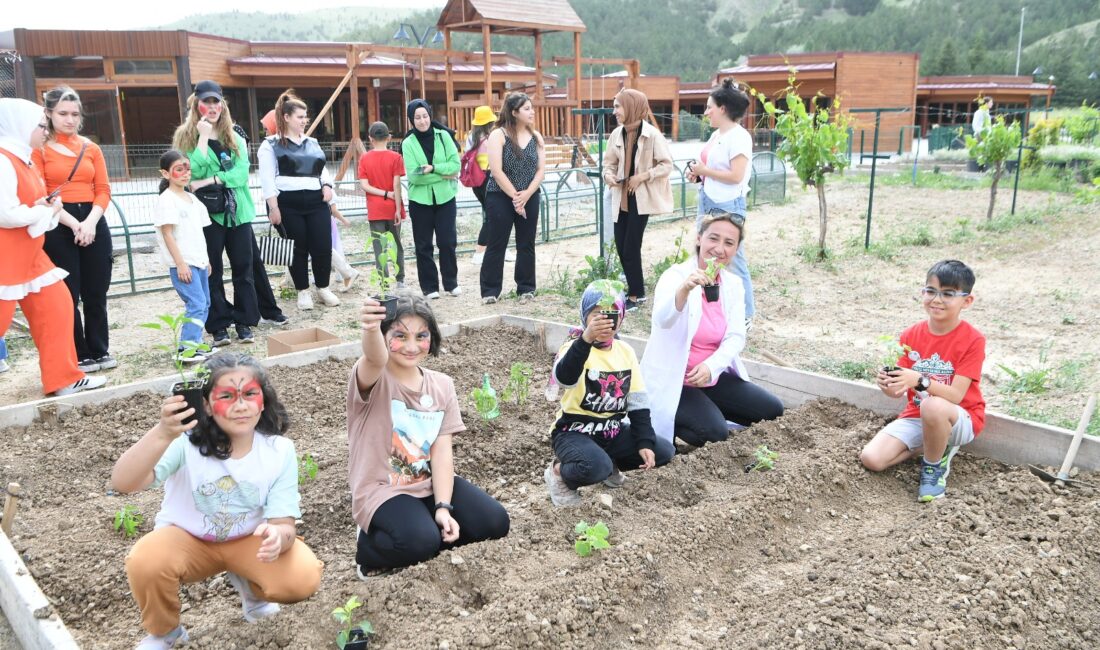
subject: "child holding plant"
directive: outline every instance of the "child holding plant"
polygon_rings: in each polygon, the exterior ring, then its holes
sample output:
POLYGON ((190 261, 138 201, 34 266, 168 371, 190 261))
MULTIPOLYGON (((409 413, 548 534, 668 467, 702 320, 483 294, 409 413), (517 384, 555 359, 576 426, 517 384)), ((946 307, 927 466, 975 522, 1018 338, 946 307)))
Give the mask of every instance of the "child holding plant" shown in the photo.
POLYGON ((921 291, 922 303, 928 319, 914 324, 900 334, 899 344, 910 351, 896 359, 897 369, 880 369, 875 380, 882 392, 891 397, 906 397, 905 405, 900 415, 876 434, 860 453, 861 463, 871 471, 881 471, 911 458, 921 456, 918 501, 929 502, 944 496, 952 458, 961 446, 973 441, 985 424, 985 404, 979 386, 985 354, 985 338, 977 329, 961 318, 961 312, 973 304, 974 272, 959 260, 942 260, 933 265, 926 276, 926 285, 921 291))
POLYGON ((629 344, 616 338, 626 314, 622 283, 598 279, 585 289, 580 304, 581 326, 572 329, 556 358, 551 381, 565 388, 559 412, 551 431, 551 442, 556 458, 545 470, 544 476, 552 502, 556 507, 580 504, 579 487, 603 482, 610 487, 621 487, 626 479, 621 470, 648 469, 668 463, 675 453, 671 441, 657 439, 650 421, 649 397, 637 358, 629 344))
POLYGON ((300 518, 297 463, 294 444, 284 436, 289 424, 287 414, 262 366, 251 356, 223 353, 206 360, 210 375, 204 390, 204 417, 183 425, 196 409, 187 407, 182 396, 171 396, 162 403, 159 422, 117 460, 110 479, 114 489, 125 494, 164 484, 165 492, 154 530, 136 542, 125 561, 129 584, 141 612, 143 626, 149 634, 137 647, 141 649, 169 648, 185 643, 189 637, 180 622, 179 584, 197 582, 226 571, 228 580, 241 595, 244 618, 250 623, 277 614, 280 603, 294 603, 310 597, 319 587, 323 565, 296 534, 295 519, 300 518))
POLYGON ((436 319, 425 298, 404 293, 397 300, 395 317, 387 319, 385 307, 368 297, 361 308, 362 352, 352 371, 348 388, 349 479, 352 495, 353 516, 358 526, 356 562, 361 580, 431 559, 442 550, 474 542, 504 537, 509 531, 509 516, 503 507, 485 492, 454 473, 452 436, 465 430, 453 381, 449 376, 420 366, 430 356, 438 355, 441 339, 436 319))
POLYGON ((206 207, 187 190, 191 177, 191 166, 188 157, 178 150, 170 149, 161 156, 160 163, 161 183, 153 222, 162 261, 167 265, 173 286, 184 304, 186 317, 191 320, 184 323, 180 335, 181 348, 176 352, 184 363, 196 363, 205 360, 205 353, 197 349, 193 354, 183 355, 182 341, 202 342, 202 333, 210 308, 210 291, 208 281, 210 266, 203 228, 211 224, 206 207))

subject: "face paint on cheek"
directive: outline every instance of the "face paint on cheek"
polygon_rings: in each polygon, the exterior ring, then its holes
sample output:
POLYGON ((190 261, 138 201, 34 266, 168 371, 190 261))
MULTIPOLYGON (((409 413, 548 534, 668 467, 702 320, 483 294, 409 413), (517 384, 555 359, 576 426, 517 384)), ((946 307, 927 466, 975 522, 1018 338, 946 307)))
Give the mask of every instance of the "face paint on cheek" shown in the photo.
POLYGON ((203 103, 201 101, 198 105, 198 110, 201 116, 205 118, 209 112, 209 108, 203 103))
POLYGON ((264 406, 264 398, 261 385, 255 380, 253 380, 244 385, 240 398, 245 401, 253 404, 258 408, 262 410, 264 406))
POLYGON ((430 338, 423 338, 417 340, 418 349, 422 352, 429 352, 431 342, 430 338))
POLYGON ((255 379, 238 388, 234 387, 225 387, 217 388, 212 394, 213 400, 210 408, 216 416, 226 417, 230 409, 240 401, 253 404, 261 411, 264 406, 264 399, 261 386, 255 379))
POLYGON ((395 338, 390 338, 388 342, 389 342, 389 350, 392 352, 399 352, 403 346, 403 342, 395 338))

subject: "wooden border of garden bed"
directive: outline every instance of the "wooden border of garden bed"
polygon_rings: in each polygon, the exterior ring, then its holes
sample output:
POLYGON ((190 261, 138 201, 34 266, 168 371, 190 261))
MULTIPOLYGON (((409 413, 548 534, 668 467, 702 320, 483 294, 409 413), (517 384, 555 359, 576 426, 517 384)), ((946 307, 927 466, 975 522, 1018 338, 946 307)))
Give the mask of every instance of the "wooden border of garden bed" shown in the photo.
MULTIPOLYGON (((24 650, 77 648, 75 641, 40 590, 7 537, 0 532, 0 604, 24 650)), ((1038 464, 1056 467, 1060 465, 1074 434, 1069 430, 1026 421, 993 412, 987 412, 985 428, 977 440, 966 447, 967 453, 1014 465, 1038 464)), ((786 407, 793 408, 816 398, 835 398, 888 417, 899 413, 900 400, 888 398, 871 385, 754 361, 746 360, 745 364, 753 381, 767 388, 781 398, 786 407)), ((149 390, 166 393, 179 377, 173 375, 64 397, 49 398, 0 408, 0 428, 29 425, 38 418, 57 418, 68 410, 91 403, 99 403, 149 390)), ((503 315, 484 317, 442 326, 441 333, 445 338, 469 329, 477 329, 502 324, 520 327, 536 335, 547 353, 555 353, 568 332, 570 325, 523 317, 503 315)), ((359 342, 348 342, 332 346, 261 359, 263 366, 299 367, 327 359, 350 359, 359 355, 359 342)), ((1100 470, 1100 439, 1085 437, 1074 463, 1083 470, 1100 470)), ((646 339, 624 336, 641 358, 646 346, 646 339)))

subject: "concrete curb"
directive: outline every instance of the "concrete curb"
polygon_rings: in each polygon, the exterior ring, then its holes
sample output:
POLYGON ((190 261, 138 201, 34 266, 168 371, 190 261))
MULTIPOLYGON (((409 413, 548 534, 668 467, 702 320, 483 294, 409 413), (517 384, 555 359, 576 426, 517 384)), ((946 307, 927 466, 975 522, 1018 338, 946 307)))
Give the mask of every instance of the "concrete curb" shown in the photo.
POLYGON ((0 532, 0 604, 23 650, 77 649, 78 645, 59 617, 53 610, 46 596, 39 588, 7 536, 0 532))

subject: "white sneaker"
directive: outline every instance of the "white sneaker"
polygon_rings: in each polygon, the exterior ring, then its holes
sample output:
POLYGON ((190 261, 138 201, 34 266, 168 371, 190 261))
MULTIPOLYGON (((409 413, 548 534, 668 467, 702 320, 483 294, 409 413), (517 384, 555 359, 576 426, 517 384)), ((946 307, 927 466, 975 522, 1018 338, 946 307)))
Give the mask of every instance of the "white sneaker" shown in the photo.
POLYGON ((461 295, 462 291, 461 287, 457 286, 451 290, 446 292, 449 296, 457 297, 461 295))
POLYGON ((480 265, 483 263, 484 255, 484 251, 479 251, 474 253, 472 261, 474 265, 480 265))
POLYGON ((6 372, 11 368, 6 360, 7 359, 0 359, 0 373, 6 372))
POLYGON ((85 377, 67 386, 57 390, 54 394, 56 396, 66 396, 88 390, 99 388, 105 385, 107 381, 105 377, 99 377, 85 376, 85 377))
POLYGON ((307 289, 298 292, 297 301, 298 309, 301 311, 308 311, 313 309, 313 301, 311 296, 311 292, 307 289))
POLYGON ((258 599, 252 590, 247 580, 235 573, 227 572, 226 578, 241 596, 242 600, 242 609, 245 620, 251 624, 262 619, 269 618, 279 613, 280 608, 278 604, 258 599))
POLYGON ((516 260, 516 252, 512 249, 507 249, 505 255, 505 260, 510 262, 516 260))
POLYGON ((334 307, 340 305, 340 300, 329 288, 325 287, 326 288, 317 288, 317 296, 322 300, 325 305, 329 307, 334 307))
POLYGON ((351 269, 351 273, 348 277, 344 278, 341 283, 337 286, 337 291, 342 292, 347 292, 352 286, 361 274, 361 272, 355 269, 351 269))
POLYGON ((164 650, 183 645, 190 641, 189 636, 185 628, 181 624, 174 629, 164 635, 148 635, 142 639, 136 647, 137 650, 164 650))
POLYGON ((560 476, 554 472, 554 463, 552 460, 544 472, 544 477, 553 505, 558 506, 571 506, 580 504, 582 500, 578 492, 567 487, 560 476))
POLYGON ((489 305, 494 304, 498 302, 498 298, 494 296, 483 297, 482 301, 484 305, 489 305))
POLYGON ((425 298, 434 300, 440 298, 440 294, 438 291, 434 291, 425 295, 425 298))

